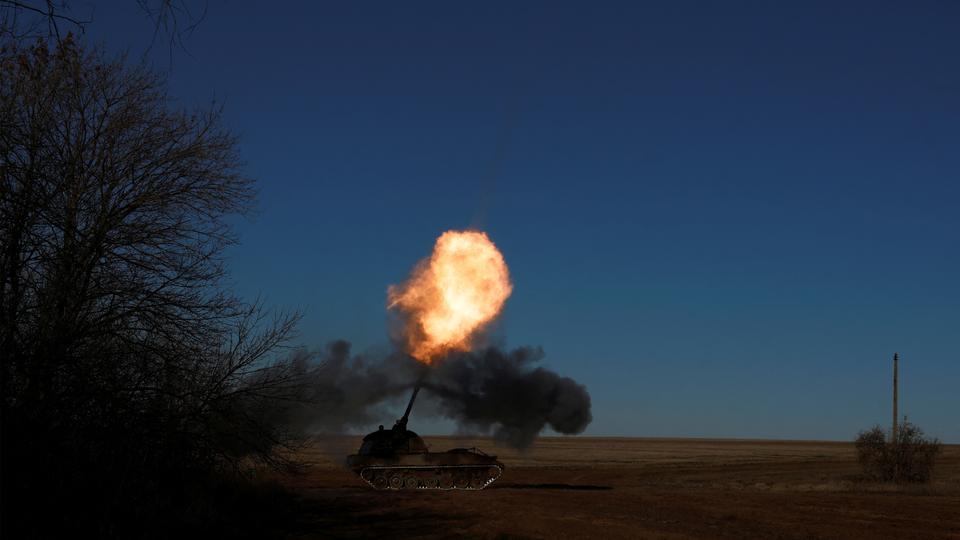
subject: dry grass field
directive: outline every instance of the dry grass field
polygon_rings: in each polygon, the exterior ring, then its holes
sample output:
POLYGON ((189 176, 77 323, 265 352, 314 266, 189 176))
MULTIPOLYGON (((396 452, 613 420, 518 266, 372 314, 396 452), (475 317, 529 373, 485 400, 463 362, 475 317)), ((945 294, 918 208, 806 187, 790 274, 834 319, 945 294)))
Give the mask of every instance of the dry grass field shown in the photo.
POLYGON ((354 450, 360 437, 327 439, 304 454, 314 464, 306 474, 284 481, 299 493, 295 538, 421 537, 434 538, 823 538, 960 539, 960 445, 945 446, 933 482, 923 486, 891 486, 859 482, 852 443, 796 441, 608 438, 543 438, 524 453, 494 446, 489 440, 431 437, 425 439, 436 452, 459 446, 477 446, 498 456, 507 467, 501 479, 481 492, 378 492, 370 489, 341 465, 342 457, 354 450))

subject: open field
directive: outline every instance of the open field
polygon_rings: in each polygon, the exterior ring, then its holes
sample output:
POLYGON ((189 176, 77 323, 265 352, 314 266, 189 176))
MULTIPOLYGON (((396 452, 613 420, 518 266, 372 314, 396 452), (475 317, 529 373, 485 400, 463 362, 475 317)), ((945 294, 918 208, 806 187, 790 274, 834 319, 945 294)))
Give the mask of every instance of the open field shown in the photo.
POLYGON ((960 445, 945 446, 933 482, 925 486, 888 486, 858 482, 853 444, 828 442, 682 439, 588 438, 543 438, 525 453, 494 447, 491 441, 440 437, 425 438, 434 450, 473 445, 498 455, 507 468, 503 476, 491 486, 480 492, 378 492, 370 489, 339 464, 340 457, 354 451, 360 437, 327 440, 304 453, 315 464, 306 474, 286 481, 301 496, 295 538, 360 537, 567 538, 837 538, 960 539, 960 445))

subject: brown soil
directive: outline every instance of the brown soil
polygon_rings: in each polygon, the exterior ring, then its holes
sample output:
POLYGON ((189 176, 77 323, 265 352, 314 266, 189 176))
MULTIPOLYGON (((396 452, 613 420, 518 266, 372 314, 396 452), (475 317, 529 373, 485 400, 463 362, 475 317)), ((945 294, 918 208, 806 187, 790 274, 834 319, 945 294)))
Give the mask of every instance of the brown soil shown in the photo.
POLYGON ((937 467, 935 480, 928 485, 894 486, 860 482, 851 443, 792 441, 597 438, 544 438, 525 453, 494 447, 491 441, 433 437, 426 440, 437 452, 453 447, 476 446, 497 454, 507 467, 502 478, 485 490, 474 492, 380 492, 372 490, 339 464, 359 442, 359 438, 324 439, 304 454, 315 463, 306 474, 286 481, 301 497, 294 538, 408 537, 521 538, 820 538, 960 539, 960 445, 946 446, 937 467))

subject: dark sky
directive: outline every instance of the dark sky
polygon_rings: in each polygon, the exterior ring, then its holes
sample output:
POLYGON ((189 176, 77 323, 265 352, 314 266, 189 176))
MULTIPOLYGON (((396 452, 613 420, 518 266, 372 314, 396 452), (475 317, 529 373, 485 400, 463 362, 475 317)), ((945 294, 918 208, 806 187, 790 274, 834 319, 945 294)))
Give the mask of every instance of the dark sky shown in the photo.
MULTIPOLYGON (((443 230, 478 227, 488 232, 506 256, 516 286, 497 331, 506 345, 543 345, 549 366, 586 384, 593 396, 595 420, 587 434, 848 439, 870 424, 889 422, 890 357, 901 352, 901 412, 944 441, 960 442, 960 8, 957 2, 859 2, 547 3, 519 2, 211 2, 206 16, 179 51, 155 43, 148 60, 168 75, 178 107, 223 101, 228 124, 242 136, 242 153, 261 189, 259 216, 238 223, 242 244, 230 251, 234 280, 241 294, 307 310, 299 341, 312 347, 343 337, 360 350, 386 348, 385 291, 402 279, 443 230)), ((132 2, 98 2, 88 37, 138 58, 150 44, 151 24, 132 2)))

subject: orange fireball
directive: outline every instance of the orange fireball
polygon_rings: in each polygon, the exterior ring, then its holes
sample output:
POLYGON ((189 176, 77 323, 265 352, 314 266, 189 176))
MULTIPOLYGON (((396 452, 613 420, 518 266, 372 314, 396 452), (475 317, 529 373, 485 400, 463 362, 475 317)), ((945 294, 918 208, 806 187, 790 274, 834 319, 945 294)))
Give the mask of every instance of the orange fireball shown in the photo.
POLYGON ((388 290, 388 308, 398 310, 405 315, 404 341, 410 355, 427 365, 452 350, 469 350, 477 333, 495 319, 512 291, 508 268, 501 253, 484 232, 469 231, 447 231, 437 239, 432 255, 418 263, 408 281, 401 285, 390 286, 388 290))

